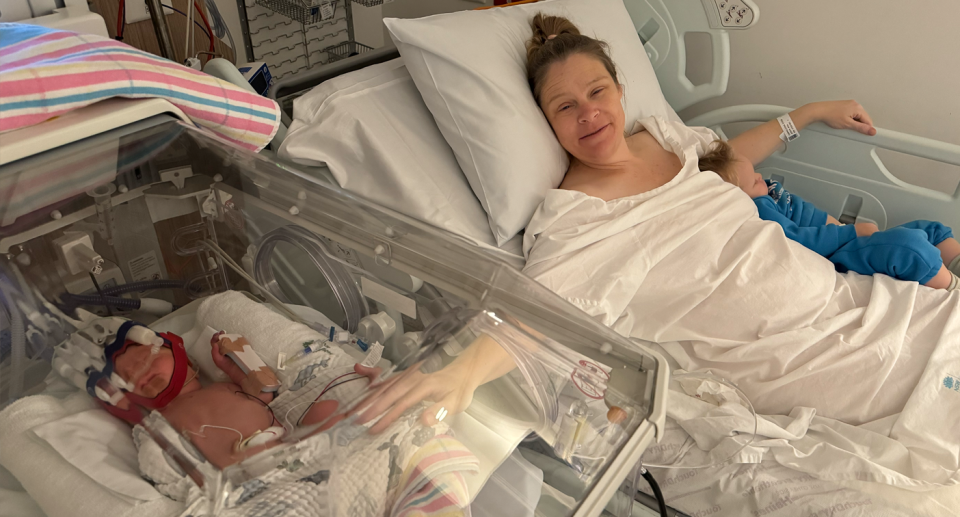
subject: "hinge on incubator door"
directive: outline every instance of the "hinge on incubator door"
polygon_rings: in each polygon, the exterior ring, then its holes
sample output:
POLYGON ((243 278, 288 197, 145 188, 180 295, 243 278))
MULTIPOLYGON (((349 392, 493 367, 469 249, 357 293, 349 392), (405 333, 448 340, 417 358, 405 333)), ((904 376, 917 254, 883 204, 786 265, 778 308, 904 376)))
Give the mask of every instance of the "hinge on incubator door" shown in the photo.
POLYGON ((375 261, 377 264, 386 266, 390 264, 392 256, 392 252, 389 243, 383 242, 378 240, 376 245, 373 250, 375 257, 375 261))
POLYGON ((108 183, 94 188, 87 191, 87 194, 94 199, 98 220, 98 233, 109 245, 113 245, 114 227, 114 216, 111 196, 117 191, 117 187, 112 183, 108 183))
POLYGON ((165 170, 160 172, 161 181, 167 182, 167 181, 171 182, 179 189, 183 189, 185 184, 186 178, 193 176, 192 168, 189 166, 188 166, 165 170))
POLYGON ((406 234, 406 232, 401 229, 397 227, 391 226, 387 226, 384 230, 385 236, 391 239, 396 239, 406 234))
POLYGON ((838 221, 842 224, 855 224, 863 205, 863 200, 860 196, 852 195, 848 195, 845 201, 838 221))

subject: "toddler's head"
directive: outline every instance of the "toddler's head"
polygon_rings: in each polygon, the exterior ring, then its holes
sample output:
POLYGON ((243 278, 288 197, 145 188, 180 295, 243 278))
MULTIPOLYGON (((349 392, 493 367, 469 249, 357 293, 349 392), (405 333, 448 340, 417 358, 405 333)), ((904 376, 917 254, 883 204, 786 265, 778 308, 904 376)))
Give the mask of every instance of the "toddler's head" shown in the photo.
POLYGON ((761 175, 755 171, 750 161, 737 155, 732 147, 726 141, 717 140, 712 143, 709 151, 700 158, 698 163, 700 171, 714 171, 725 181, 739 187, 752 198, 768 195, 768 189, 761 175))

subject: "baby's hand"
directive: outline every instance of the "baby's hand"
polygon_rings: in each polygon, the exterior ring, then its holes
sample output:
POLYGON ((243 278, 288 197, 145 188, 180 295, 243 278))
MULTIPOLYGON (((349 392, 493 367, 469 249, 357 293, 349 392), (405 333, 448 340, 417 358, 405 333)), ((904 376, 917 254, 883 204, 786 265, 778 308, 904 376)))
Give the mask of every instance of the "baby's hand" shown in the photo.
POLYGON ((367 367, 357 362, 354 366, 355 373, 367 377, 370 383, 375 382, 381 373, 383 368, 375 367, 367 367))
POLYGON ((231 359, 222 353, 220 349, 220 341, 225 332, 221 331, 214 335, 211 339, 211 352, 212 360, 219 369, 229 376, 232 382, 239 384, 246 376, 237 364, 231 359))
POLYGON ((866 237, 871 235, 879 230, 878 226, 873 223, 857 223, 853 226, 855 226, 856 233, 858 237, 866 237))

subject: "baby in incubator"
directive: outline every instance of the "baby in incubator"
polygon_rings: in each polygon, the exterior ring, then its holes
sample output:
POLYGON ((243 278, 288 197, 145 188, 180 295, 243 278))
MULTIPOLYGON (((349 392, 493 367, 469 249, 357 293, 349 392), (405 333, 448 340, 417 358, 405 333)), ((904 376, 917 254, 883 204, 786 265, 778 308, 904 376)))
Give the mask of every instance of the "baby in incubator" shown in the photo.
POLYGON ((728 182, 739 187, 754 200, 761 219, 777 222, 788 237, 830 260, 839 272, 853 271, 865 275, 880 273, 902 280, 913 281, 934 288, 952 290, 960 289, 960 244, 953 236, 951 229, 936 221, 914 221, 880 232, 874 223, 860 223, 844 225, 810 203, 787 191, 777 182, 763 179, 749 160, 737 156, 732 146, 721 140, 716 140, 709 151, 699 159, 699 170, 715 172, 728 182))
MULTIPOLYGON (((228 355, 227 350, 242 350, 247 343, 243 337, 220 332, 212 337, 210 351, 214 364, 229 377, 231 382, 220 382, 202 386, 198 378, 198 371, 190 364, 182 389, 166 406, 158 410, 178 432, 186 435, 211 463, 221 469, 278 443, 274 438, 286 427, 306 426, 326 421, 319 430, 325 430, 342 419, 344 415, 328 418, 338 410, 341 402, 351 398, 379 375, 380 368, 368 368, 360 364, 350 365, 345 355, 326 346, 320 346, 312 356, 317 359, 288 368, 297 374, 288 379, 289 385, 278 393, 262 389, 272 389, 264 379, 272 377, 272 371, 258 371, 256 375, 246 373, 228 355), (299 396, 293 396, 293 391, 306 390, 299 396), (342 388, 338 386, 347 383, 353 384, 342 388)), ((175 363, 172 348, 131 344, 114 357, 115 372, 128 383, 132 394, 151 399, 165 391, 174 377, 175 363)))

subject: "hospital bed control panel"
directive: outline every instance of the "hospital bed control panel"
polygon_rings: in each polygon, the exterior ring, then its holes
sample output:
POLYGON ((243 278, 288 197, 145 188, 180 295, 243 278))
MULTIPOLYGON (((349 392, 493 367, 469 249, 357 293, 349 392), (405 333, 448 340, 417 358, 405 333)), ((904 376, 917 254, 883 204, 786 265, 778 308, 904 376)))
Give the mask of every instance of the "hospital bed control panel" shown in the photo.
POLYGON ((721 29, 747 29, 756 23, 759 19, 759 9, 751 0, 701 0, 707 13, 711 27, 721 29))

